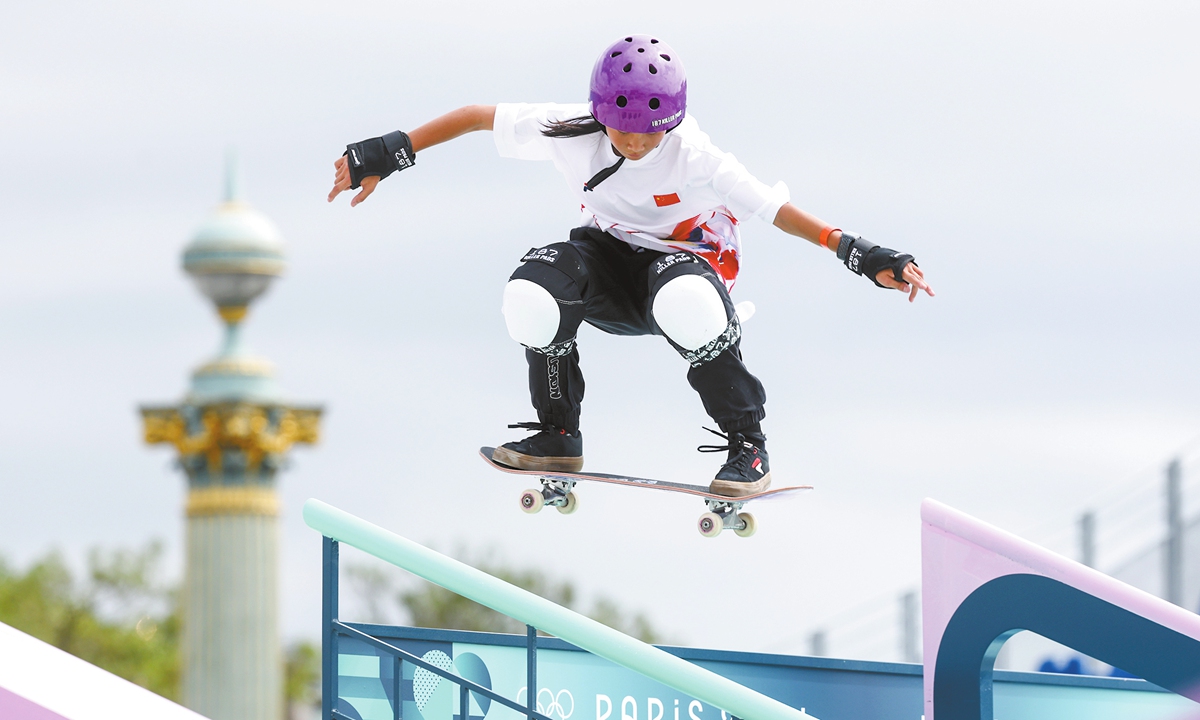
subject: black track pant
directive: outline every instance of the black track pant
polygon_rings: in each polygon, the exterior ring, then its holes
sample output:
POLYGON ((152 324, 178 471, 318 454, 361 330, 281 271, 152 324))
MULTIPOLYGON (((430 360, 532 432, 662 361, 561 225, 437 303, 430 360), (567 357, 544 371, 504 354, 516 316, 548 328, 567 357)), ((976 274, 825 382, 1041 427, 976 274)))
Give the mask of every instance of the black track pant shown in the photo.
POLYGON ((669 280, 688 273, 706 277, 720 293, 729 322, 724 333, 706 346, 690 352, 666 339, 691 365, 687 380, 700 396, 706 411, 726 433, 749 428, 764 418, 765 389, 743 364, 739 346, 741 330, 726 288, 706 261, 686 251, 670 254, 634 248, 602 231, 590 228, 575 228, 566 243, 557 243, 530 251, 510 279, 525 279, 541 285, 558 301, 561 324, 552 344, 543 348, 526 348, 531 399, 540 421, 574 432, 578 428, 584 386, 575 339, 580 324, 584 321, 608 333, 619 335, 664 335, 652 317, 653 300, 658 290, 669 280))

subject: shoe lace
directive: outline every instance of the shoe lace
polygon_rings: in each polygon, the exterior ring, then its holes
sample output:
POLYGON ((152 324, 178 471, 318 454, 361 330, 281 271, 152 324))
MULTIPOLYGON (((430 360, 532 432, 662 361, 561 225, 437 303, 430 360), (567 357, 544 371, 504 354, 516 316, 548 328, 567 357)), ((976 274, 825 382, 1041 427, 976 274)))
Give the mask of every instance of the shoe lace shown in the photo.
POLYGON ((727 441, 727 445, 701 445, 696 448, 700 452, 715 452, 728 451, 730 456, 725 465, 741 462, 748 462, 751 454, 746 451, 752 445, 745 441, 742 435, 736 433, 724 434, 710 428, 701 426, 707 431, 727 441))
POLYGON ((710 428, 702 426, 703 429, 727 441, 727 445, 701 445, 696 448, 700 452, 714 452, 727 451, 735 449, 735 443, 731 436, 719 432, 710 428))
POLYGON ((507 425, 511 429, 524 429, 529 431, 546 432, 554 434, 565 434, 565 430, 547 423, 535 422, 519 422, 519 423, 507 425))

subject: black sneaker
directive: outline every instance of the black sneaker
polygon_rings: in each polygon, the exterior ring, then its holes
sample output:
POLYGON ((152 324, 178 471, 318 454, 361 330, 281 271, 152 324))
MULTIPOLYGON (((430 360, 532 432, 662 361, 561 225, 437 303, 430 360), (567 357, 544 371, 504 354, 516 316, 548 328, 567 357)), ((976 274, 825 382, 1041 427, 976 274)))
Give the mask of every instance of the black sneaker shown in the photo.
POLYGON ((518 442, 506 443, 494 450, 492 460, 522 470, 569 472, 579 472, 583 466, 583 450, 582 435, 578 430, 573 433, 568 433, 563 429, 548 424, 538 423, 518 423, 507 427, 539 431, 537 433, 518 442))
POLYGON ((702 452, 711 452, 728 451, 728 458, 709 486, 710 492, 735 497, 749 495, 767 490, 771 483, 768 454, 765 449, 765 437, 731 432, 728 436, 706 428, 705 429, 729 441, 727 445, 717 446, 700 446, 696 449, 702 452))

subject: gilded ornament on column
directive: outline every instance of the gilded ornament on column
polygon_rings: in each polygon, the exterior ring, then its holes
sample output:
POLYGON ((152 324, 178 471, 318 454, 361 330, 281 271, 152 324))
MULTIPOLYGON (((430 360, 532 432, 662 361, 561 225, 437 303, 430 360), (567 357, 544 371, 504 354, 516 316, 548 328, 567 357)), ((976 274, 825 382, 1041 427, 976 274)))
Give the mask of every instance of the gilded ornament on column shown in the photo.
POLYGON ((244 453, 248 472, 258 472, 267 456, 283 456, 295 443, 315 444, 319 438, 320 407, 265 406, 242 403, 223 403, 204 407, 147 407, 142 409, 145 441, 149 444, 165 443, 175 446, 181 458, 205 456, 210 474, 220 474, 223 465, 222 458, 225 452, 235 450, 244 453), (185 415, 194 415, 194 420, 189 423, 185 415))

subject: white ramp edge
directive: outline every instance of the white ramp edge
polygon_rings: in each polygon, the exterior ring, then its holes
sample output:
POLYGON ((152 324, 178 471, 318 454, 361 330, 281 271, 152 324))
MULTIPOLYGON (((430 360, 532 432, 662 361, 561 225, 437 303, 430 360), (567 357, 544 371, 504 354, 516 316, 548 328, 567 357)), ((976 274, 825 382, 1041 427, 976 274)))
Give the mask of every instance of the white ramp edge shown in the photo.
POLYGON ((203 716, 139 686, 7 625, 0 623, 0 717, 4 720, 153 720, 206 720, 203 716))

